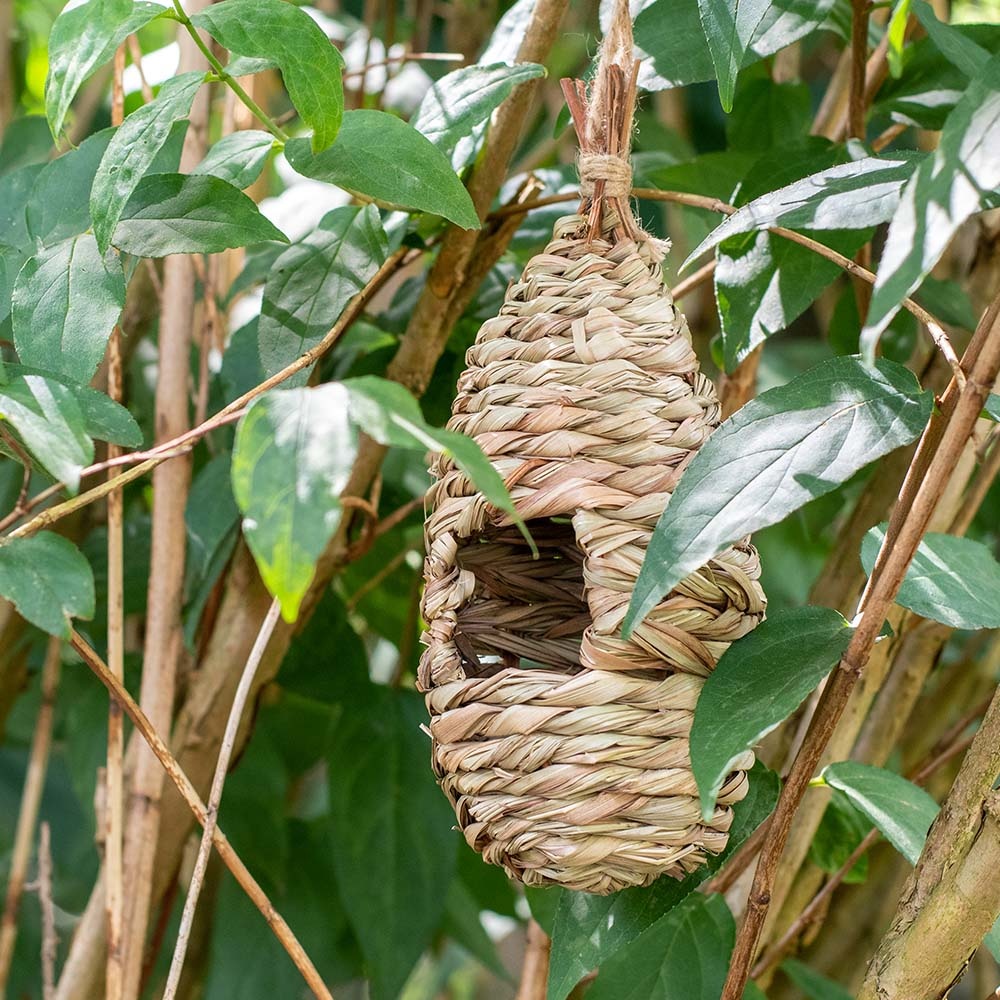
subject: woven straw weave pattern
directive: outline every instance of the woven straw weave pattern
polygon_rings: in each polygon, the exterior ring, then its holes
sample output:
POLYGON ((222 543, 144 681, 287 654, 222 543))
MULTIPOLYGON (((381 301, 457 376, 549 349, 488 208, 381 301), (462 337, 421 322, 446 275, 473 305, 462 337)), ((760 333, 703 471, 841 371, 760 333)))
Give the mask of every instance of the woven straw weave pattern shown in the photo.
POLYGON ((558 221, 551 241, 510 288, 499 316, 484 323, 468 356, 449 426, 473 437, 500 471, 542 554, 536 561, 516 528, 485 501, 447 457, 437 460, 428 501, 424 652, 418 677, 430 710, 434 768, 470 845, 527 885, 555 884, 599 894, 648 883, 665 873, 680 877, 725 847, 733 803, 745 796, 752 753, 742 758, 724 785, 711 821, 702 822, 688 752, 688 735, 700 686, 730 642, 752 630, 764 613, 757 552, 748 542, 732 546, 683 582, 623 641, 620 627, 653 529, 686 464, 721 420, 714 386, 699 370, 686 322, 662 284, 659 250, 651 241, 615 238, 622 228, 613 207, 605 206, 599 238, 588 241, 586 219, 576 214, 558 221))

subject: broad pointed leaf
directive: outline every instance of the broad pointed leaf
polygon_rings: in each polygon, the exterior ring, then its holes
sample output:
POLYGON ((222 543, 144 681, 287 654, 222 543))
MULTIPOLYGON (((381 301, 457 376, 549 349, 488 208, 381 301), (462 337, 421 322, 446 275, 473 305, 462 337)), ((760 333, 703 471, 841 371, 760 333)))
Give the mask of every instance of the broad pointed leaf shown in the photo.
POLYGON ((210 174, 242 190, 254 183, 260 175, 275 144, 275 138, 268 132, 248 129, 235 132, 222 138, 211 147, 203 160, 192 170, 191 174, 210 174))
POLYGON ((913 374, 901 366, 883 359, 872 369, 850 356, 828 360, 782 386, 765 392, 738 411, 719 428, 690 462, 656 527, 625 618, 624 629, 630 632, 666 593, 728 545, 759 529, 776 523, 812 499, 830 492, 867 464, 918 437, 930 416, 933 394, 921 390, 913 374))
MULTIPOLYGON (((922 616, 956 628, 967 629, 1000 628, 1000 564, 987 546, 974 540, 941 533, 928 533, 922 540, 896 597, 896 602, 922 616)), ((870 529, 862 543, 861 560, 866 572, 871 574, 879 549, 884 541, 886 528, 885 524, 870 529)))
POLYGON ((938 19, 932 6, 924 0, 914 0, 912 5, 913 13, 927 33, 930 39, 939 51, 971 80, 986 66, 990 58, 990 52, 958 28, 938 19))
POLYGON ((721 105, 727 113, 732 110, 737 76, 753 37, 770 4, 769 0, 698 0, 698 11, 707 44, 715 69, 721 105))
POLYGON ((775 612, 752 632, 730 645, 700 692, 690 735, 692 770, 699 789, 703 817, 710 818, 720 787, 740 757, 793 712, 839 661, 854 632, 840 612, 827 608, 808 606, 775 612))
POLYGON ((90 619, 94 614, 95 598, 93 577, 90 565, 76 546, 61 536, 44 531, 30 537, 7 539, 0 547, 0 595, 13 603, 23 618, 50 634, 69 639, 74 618, 90 619))

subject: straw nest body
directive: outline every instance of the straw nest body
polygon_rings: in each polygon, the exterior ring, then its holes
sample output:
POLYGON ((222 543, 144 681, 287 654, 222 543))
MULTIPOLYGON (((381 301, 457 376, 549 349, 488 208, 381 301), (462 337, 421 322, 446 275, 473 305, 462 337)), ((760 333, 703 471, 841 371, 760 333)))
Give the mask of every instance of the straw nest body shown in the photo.
POLYGON ((701 821, 687 740, 699 689, 730 642, 752 630, 764 613, 757 553, 748 542, 732 546, 677 586, 624 641, 620 629, 652 531, 686 465, 721 419, 714 385, 700 372, 686 323, 663 286, 658 249, 649 240, 624 238, 614 209, 605 207, 597 239, 588 239, 586 219, 576 214, 558 221, 552 240, 509 289, 499 315, 483 325, 467 359, 449 426, 474 438, 501 473, 541 552, 535 560, 517 529, 484 499, 447 456, 437 461, 428 500, 425 614, 428 630, 418 679, 430 708, 433 766, 469 844, 521 882, 605 893, 693 870, 725 846, 734 803, 746 794, 749 753, 726 780, 710 821, 701 821))

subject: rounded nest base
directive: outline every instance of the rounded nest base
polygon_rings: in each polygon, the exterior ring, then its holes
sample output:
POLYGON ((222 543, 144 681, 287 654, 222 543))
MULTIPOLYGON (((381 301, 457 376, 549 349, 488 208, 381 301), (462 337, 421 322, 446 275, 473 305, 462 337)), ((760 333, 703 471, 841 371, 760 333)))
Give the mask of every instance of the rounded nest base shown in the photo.
POLYGON ((613 210, 605 209, 600 239, 588 240, 586 219, 570 215, 557 223, 552 241, 508 291, 499 316, 486 322, 469 352, 449 426, 474 438, 501 473, 540 553, 537 560, 511 520, 491 506, 447 455, 437 461, 428 501, 425 616, 428 626, 419 677, 430 711, 434 769, 470 845, 528 886, 552 884, 600 894, 690 872, 725 847, 734 802, 745 796, 752 753, 740 760, 723 786, 711 819, 703 822, 689 759, 688 735, 700 686, 730 642, 755 628, 765 609, 757 553, 747 541, 730 547, 676 587, 624 641, 621 626, 653 529, 688 461, 720 421, 713 383, 700 373, 686 324, 662 283, 659 249, 649 240, 615 239, 621 225, 613 210))

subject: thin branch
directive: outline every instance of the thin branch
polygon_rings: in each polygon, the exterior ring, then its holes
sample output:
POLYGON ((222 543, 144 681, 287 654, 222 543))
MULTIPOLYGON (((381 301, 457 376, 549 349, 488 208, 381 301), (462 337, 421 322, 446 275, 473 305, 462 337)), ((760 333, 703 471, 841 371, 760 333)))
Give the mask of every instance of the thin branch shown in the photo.
POLYGON ((202 836, 183 911, 177 940, 162 1000, 174 1000, 180 980, 198 901, 201 892, 210 855, 225 781, 241 720, 259 666, 280 614, 280 604, 276 598, 270 606, 243 670, 229 715, 213 778, 202 836))
POLYGON ((55 909, 53 899, 53 886, 50 829, 48 822, 43 821, 40 825, 38 856, 38 891, 41 914, 42 937, 41 950, 41 963, 43 1000, 55 1000, 55 966, 58 948, 58 940, 55 922, 55 909))
MULTIPOLYGON (((143 54, 137 36, 133 34, 128 36, 126 42, 132 62, 136 69, 140 82, 140 87, 144 102, 148 103, 152 101, 154 96, 151 87, 146 78, 142 65, 143 54)), ((113 113, 112 118, 112 125, 121 123, 115 122, 113 113)))
MULTIPOLYGON (((107 689, 112 697, 117 700, 157 759, 198 822, 204 828, 208 821, 208 810, 190 781, 143 711, 100 657, 75 630, 71 638, 72 646, 107 689)), ((332 995, 295 935, 241 860, 217 824, 212 835, 212 843, 223 862, 260 912, 318 1000, 332 1000, 332 995)))
POLYGON ((865 94, 868 27, 871 4, 871 0, 852 0, 851 65, 848 119, 849 136, 864 138, 866 105, 865 94))
POLYGON ((802 746, 793 763, 772 818, 770 833, 762 848, 748 902, 746 915, 738 936, 721 1000, 740 1000, 768 909, 777 868, 799 805, 855 685, 864 670, 882 624, 951 475, 978 420, 985 399, 1000 370, 1000 296, 986 312, 964 356, 970 376, 962 389, 954 378, 942 401, 940 414, 933 415, 921 439, 888 530, 859 606, 860 620, 839 665, 827 684, 802 746))
POLYGON ((358 70, 345 73, 343 79, 347 80, 366 76, 368 72, 374 69, 387 67, 408 62, 429 61, 461 63, 465 58, 461 53, 447 52, 438 53, 430 52, 407 52, 396 56, 370 63, 358 70))
POLYGON ((712 258, 696 271, 680 281, 670 291, 670 296, 675 302, 680 300, 703 285, 713 277, 717 264, 717 258, 712 258))
POLYGON ((551 942, 545 932, 535 920, 530 920, 527 925, 526 940, 526 950, 522 968, 522 974, 515 1000, 545 1000, 548 980, 551 942))
POLYGON ((17 917, 34 840, 34 835, 48 763, 51 741, 54 707, 59 680, 61 661, 61 641, 53 636, 48 643, 41 679, 42 698, 35 726, 16 828, 3 915, 0 921, 0 1000, 4 1000, 17 934, 17 917))

